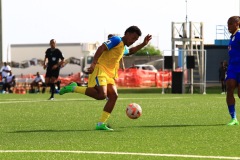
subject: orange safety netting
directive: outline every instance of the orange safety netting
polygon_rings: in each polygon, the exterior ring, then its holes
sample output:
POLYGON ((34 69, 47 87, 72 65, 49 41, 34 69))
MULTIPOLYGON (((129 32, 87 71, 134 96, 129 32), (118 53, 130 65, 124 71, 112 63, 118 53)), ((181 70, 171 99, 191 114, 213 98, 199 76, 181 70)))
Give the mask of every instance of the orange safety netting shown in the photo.
POLYGON ((80 73, 77 73, 73 74, 67 77, 63 77, 59 76, 58 79, 59 80, 61 81, 61 86, 63 86, 67 85, 72 82, 82 83, 81 82, 81 78, 80 73))
MULTIPOLYGON (((115 80, 117 86, 122 87, 162 87, 166 88, 170 86, 172 82, 172 74, 171 70, 163 70, 165 71, 160 70, 157 72, 155 72, 147 70, 141 70, 133 68, 128 68, 130 69, 124 69, 126 70, 119 69, 118 73, 119 77, 115 80)), ((81 77, 81 73, 76 73, 65 77, 59 76, 58 80, 62 81, 61 82, 61 86, 63 86, 67 85, 72 82, 76 82, 81 84, 84 80, 86 83, 87 79, 86 78, 82 79, 81 77)), ((27 75, 22 75, 21 78, 17 78, 19 79, 32 79, 32 81, 35 77, 35 75, 29 74, 27 75)), ((176 69, 175 72, 180 72, 183 70, 179 69, 176 69)), ((27 82, 30 83, 32 82, 27 82)))
MULTIPOLYGON (((80 73, 77 73, 70 75, 66 77, 59 76, 58 79, 59 80, 61 81, 61 86, 67 85, 68 84, 74 81, 74 82, 81 83, 80 73)), ((37 76, 33 74, 27 74, 25 75, 21 75, 20 77, 16 77, 16 83, 31 83, 34 79, 37 76)), ((45 77, 45 73, 43 76, 45 77)))
POLYGON ((120 78, 116 79, 116 84, 121 87, 163 87, 161 86, 166 87, 171 83, 172 76, 171 71, 161 71, 155 72, 147 70, 142 70, 132 68, 124 70, 120 70, 118 71, 119 75, 119 77, 120 78))

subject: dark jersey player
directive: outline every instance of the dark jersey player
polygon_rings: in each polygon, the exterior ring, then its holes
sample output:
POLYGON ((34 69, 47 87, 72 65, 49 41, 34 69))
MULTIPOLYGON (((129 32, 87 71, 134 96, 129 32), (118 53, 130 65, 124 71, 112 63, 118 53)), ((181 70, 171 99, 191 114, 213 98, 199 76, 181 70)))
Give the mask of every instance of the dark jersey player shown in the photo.
POLYGON ((50 96, 49 100, 54 100, 55 87, 55 83, 57 80, 59 75, 60 69, 64 62, 64 57, 61 51, 57 48, 56 47, 56 41, 53 39, 51 39, 50 42, 50 48, 47 49, 45 53, 44 64, 43 64, 44 69, 46 69, 45 81, 46 85, 50 86, 51 94, 51 98, 50 96))

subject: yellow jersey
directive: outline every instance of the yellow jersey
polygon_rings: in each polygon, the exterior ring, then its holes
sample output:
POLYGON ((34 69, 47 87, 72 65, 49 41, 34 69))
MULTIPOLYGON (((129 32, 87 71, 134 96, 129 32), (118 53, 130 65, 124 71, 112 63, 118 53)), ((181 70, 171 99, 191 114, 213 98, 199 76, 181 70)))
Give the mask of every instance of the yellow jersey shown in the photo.
POLYGON ((112 36, 108 41, 104 42, 104 43, 108 49, 108 50, 103 52, 101 56, 99 58, 97 63, 99 67, 100 68, 111 78, 117 78, 118 76, 119 62, 123 56, 125 50, 125 46, 123 42, 121 37, 117 36, 112 36))

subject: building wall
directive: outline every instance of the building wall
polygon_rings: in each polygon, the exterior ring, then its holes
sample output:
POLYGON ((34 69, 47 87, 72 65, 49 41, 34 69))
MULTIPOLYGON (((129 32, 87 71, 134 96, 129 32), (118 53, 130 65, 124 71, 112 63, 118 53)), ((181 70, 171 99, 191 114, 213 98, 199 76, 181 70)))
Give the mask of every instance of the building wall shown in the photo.
POLYGON ((219 73, 218 71, 220 66, 220 62, 224 61, 224 60, 228 61, 229 59, 228 55, 228 51, 227 46, 212 46, 208 47, 205 47, 205 48, 207 51, 207 58, 206 75, 206 81, 209 83, 213 82, 213 83, 217 82, 218 84, 219 80, 219 73))
MULTIPOLYGON (((16 61, 18 62, 31 59, 34 58, 40 59, 44 59, 45 54, 45 50, 46 52, 47 48, 50 48, 49 44, 27 44, 25 45, 11 45, 11 61, 16 61)), ((69 44, 57 44, 56 48, 59 48, 62 52, 64 54, 65 58, 68 58, 72 56, 76 57, 80 57, 83 56, 82 50, 83 46, 82 48, 83 45, 79 43, 75 43, 71 44, 71 43, 69 44)))
MULTIPOLYGON (((43 74, 47 71, 43 70, 42 63, 44 59, 47 48, 50 48, 49 44, 13 44, 9 47, 11 47, 10 59, 9 61, 16 63, 26 63, 30 61, 36 61, 37 65, 32 65, 28 67, 22 68, 24 67, 12 67, 12 70, 15 75, 28 74, 35 74, 37 71, 41 73, 39 74, 43 74)), ((97 44, 95 43, 57 43, 56 49, 57 48, 59 48, 62 52, 66 60, 72 57, 79 59, 83 58, 85 55, 95 51, 97 48, 97 44)), ((72 73, 81 72, 81 68, 79 65, 73 64, 67 64, 66 66, 61 69, 60 74, 63 75, 67 75, 72 73)))

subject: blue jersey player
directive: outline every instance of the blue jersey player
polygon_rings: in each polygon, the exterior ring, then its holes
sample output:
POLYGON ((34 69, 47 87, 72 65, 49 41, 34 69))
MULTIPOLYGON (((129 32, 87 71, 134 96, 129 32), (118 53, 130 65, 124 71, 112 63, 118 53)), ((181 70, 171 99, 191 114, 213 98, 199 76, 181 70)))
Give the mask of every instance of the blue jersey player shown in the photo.
POLYGON ((240 17, 238 16, 233 16, 228 19, 228 29, 231 34, 232 34, 230 40, 228 47, 229 61, 229 65, 228 65, 226 81, 227 89, 227 95, 226 100, 228 107, 229 112, 231 116, 231 121, 227 124, 231 126, 235 125, 239 125, 239 121, 237 120, 235 108, 235 104, 234 91, 237 86, 238 90, 238 97, 240 97, 240 32, 239 28, 240 22, 240 17))

